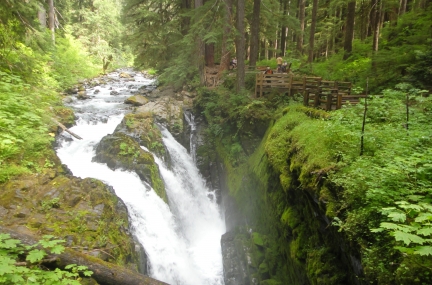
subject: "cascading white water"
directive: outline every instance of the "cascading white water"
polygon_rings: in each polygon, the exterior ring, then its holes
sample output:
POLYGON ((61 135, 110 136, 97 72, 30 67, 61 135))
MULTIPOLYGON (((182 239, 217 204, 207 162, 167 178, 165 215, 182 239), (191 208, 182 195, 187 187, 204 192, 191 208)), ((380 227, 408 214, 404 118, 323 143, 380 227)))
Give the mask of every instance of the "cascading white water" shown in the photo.
MULTIPOLYGON (((94 147, 103 136, 112 133, 123 117, 125 107, 119 99, 124 100, 130 93, 114 96, 108 95, 112 86, 98 87, 100 91, 92 100, 76 102, 71 105, 76 108, 79 119, 71 130, 81 136, 83 140, 64 141, 60 139, 60 146, 56 153, 76 176, 97 178, 112 186, 117 194, 125 203, 129 212, 133 232, 145 248, 149 263, 149 276, 171 284, 216 285, 223 284, 222 260, 220 244, 220 237, 225 231, 225 227, 213 194, 205 185, 204 181, 186 149, 177 142, 166 129, 162 129, 163 141, 171 157, 171 170, 159 158, 155 157, 165 184, 169 202, 169 206, 147 185, 143 183, 135 173, 117 170, 113 171, 103 164, 91 162, 94 155, 94 147)), ((135 82, 128 87, 135 88, 140 86, 135 82)), ((114 88, 125 91, 122 85, 118 85, 114 88)), ((141 85, 151 83, 141 79, 141 85)))
POLYGON ((196 162, 196 144, 195 140, 196 126, 194 118, 194 115, 191 113, 187 114, 185 114, 185 118, 189 126, 190 130, 190 155, 191 155, 194 162, 196 162))

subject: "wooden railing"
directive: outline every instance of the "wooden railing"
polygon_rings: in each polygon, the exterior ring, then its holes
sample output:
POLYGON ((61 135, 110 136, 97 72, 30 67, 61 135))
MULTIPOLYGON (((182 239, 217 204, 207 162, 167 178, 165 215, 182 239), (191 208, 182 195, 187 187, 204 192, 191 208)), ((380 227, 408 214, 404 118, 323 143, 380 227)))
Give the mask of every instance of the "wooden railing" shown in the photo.
POLYGON ((328 110, 339 109, 346 104, 355 104, 359 103, 361 97, 365 99, 366 95, 351 95, 352 84, 351 82, 329 81, 324 80, 320 77, 303 77, 290 74, 279 73, 273 74, 266 74, 260 73, 256 75, 256 81, 255 94, 258 98, 262 96, 267 92, 274 90, 276 90, 281 93, 287 94, 291 96, 299 93, 303 95, 303 102, 305 106, 312 106, 328 110))

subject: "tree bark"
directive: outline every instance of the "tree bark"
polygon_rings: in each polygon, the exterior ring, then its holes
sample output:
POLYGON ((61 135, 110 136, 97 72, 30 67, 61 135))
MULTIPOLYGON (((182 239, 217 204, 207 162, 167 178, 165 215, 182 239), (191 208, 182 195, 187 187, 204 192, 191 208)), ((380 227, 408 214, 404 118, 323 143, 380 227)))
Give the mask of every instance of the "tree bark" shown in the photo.
POLYGON ((400 0, 400 4, 399 8, 398 15, 401 16, 406 12, 407 0, 400 0))
POLYGON ((351 55, 352 49, 352 45, 354 33, 354 27, 355 13, 356 1, 355 0, 348 3, 347 12, 346 28, 345 32, 344 51, 344 55, 343 59, 346 60, 351 55))
MULTIPOLYGON (((106 262, 97 258, 78 252, 74 251, 70 249, 66 249, 64 253, 49 255, 47 259, 56 260, 56 267, 63 268, 69 264, 74 264, 87 266, 89 270, 93 271, 93 275, 91 277, 99 283, 106 285, 168 285, 168 284, 130 270, 115 264, 106 262)), ((32 245, 38 242, 37 238, 29 234, 17 231, 0 226, 0 232, 9 234, 12 238, 20 240, 24 244, 32 245)))
MULTIPOLYGON (((281 29, 280 44, 281 56, 285 56, 286 44, 286 34, 287 28, 285 24, 283 25, 282 25, 281 29)), ((288 1, 286 0, 284 0, 282 4, 283 6, 283 15, 285 18, 288 12, 288 1)))
POLYGON ((305 6, 306 0, 300 0, 299 3, 299 12, 298 16, 300 24, 300 32, 297 37, 297 51, 301 54, 303 54, 303 45, 305 26, 305 6))
POLYGON ((43 28, 46 28, 47 24, 46 26, 46 11, 43 5, 41 3, 39 6, 38 14, 38 18, 40 23, 43 28))
POLYGON ((218 76, 219 78, 222 76, 222 72, 229 69, 230 59, 230 54, 228 46, 228 41, 231 33, 232 13, 232 0, 224 0, 225 14, 225 23, 223 36, 222 41, 221 56, 218 76))
POLYGON ((315 34, 316 23, 318 4, 318 0, 313 0, 312 16, 311 21, 310 33, 309 46, 309 51, 308 62, 310 65, 313 61, 314 44, 315 34))
POLYGON ((244 20, 245 16, 245 0, 237 0, 237 28, 236 45, 237 67, 237 80, 236 91, 239 92, 245 87, 245 60, 244 62, 245 54, 245 36, 244 38, 245 30, 244 20))
POLYGON ((254 0, 253 13, 252 17, 251 30, 250 52, 250 57, 249 66, 254 67, 256 66, 256 62, 258 58, 259 40, 260 15, 260 6, 261 0, 254 0))
POLYGON ((214 43, 210 43, 212 44, 206 44, 205 47, 205 58, 206 66, 211 68, 214 67, 214 43))
POLYGON ((382 15, 381 16, 382 10, 382 0, 377 0, 376 4, 374 8, 375 13, 374 17, 373 36, 373 44, 372 49, 374 52, 378 51, 379 43, 379 38, 380 30, 382 15))
POLYGON ((55 16, 54 5, 53 0, 48 0, 48 5, 49 9, 48 14, 48 26, 51 31, 52 36, 52 40, 54 44, 55 42, 55 16))

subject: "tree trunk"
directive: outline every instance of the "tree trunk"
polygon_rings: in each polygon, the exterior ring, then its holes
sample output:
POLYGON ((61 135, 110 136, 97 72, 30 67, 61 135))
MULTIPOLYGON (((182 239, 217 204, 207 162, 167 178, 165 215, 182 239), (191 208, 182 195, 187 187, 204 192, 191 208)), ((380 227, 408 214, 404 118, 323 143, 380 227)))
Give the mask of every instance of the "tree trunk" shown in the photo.
POLYGON ((299 16, 298 14, 300 25, 300 32, 297 37, 297 51, 301 54, 303 54, 303 45, 305 26, 305 6, 306 0, 300 0, 299 3, 299 16))
MULTIPOLYGON (((181 16, 181 32, 183 36, 187 35, 190 24, 190 16, 181 16)), ((181 10, 186 11, 190 10, 191 6, 191 2, 190 4, 189 0, 182 0, 181 3, 181 10)))
POLYGON ((310 65, 313 61, 314 42, 315 36, 316 21, 317 19, 318 0, 313 0, 313 6, 312 11, 310 32, 309 47, 309 51, 308 62, 310 65))
MULTIPOLYGON (((110 285, 168 285, 168 284, 149 277, 112 263, 109 263, 102 260, 67 248, 64 253, 49 255, 47 259, 51 260, 55 260, 55 267, 63 268, 67 265, 74 264, 85 266, 90 270, 93 271, 92 278, 101 284, 110 285)), ((0 233, 8 233, 14 239, 18 239, 24 244, 31 245, 38 242, 37 238, 31 235, 0 226, 0 233)))
POLYGON ((373 38, 373 45, 372 50, 376 52, 377 51, 378 51, 379 42, 379 38, 381 22, 382 5, 382 1, 378 0, 376 3, 374 11, 375 11, 374 15, 373 38))
POLYGON ((348 3, 347 19, 346 24, 345 36, 344 47, 344 55, 343 59, 346 60, 351 55, 352 49, 352 45, 354 33, 354 27, 355 13, 356 1, 355 0, 348 3))
POLYGON ((48 0, 48 5, 49 9, 48 14, 48 20, 49 18, 48 25, 49 29, 51 30, 52 38, 53 43, 55 43, 55 16, 54 5, 53 0, 48 0))
POLYGON ((399 8, 398 15, 401 16, 406 12, 407 0, 400 0, 400 4, 399 8))
POLYGON ((206 44, 205 47, 205 58, 206 66, 209 67, 213 68, 214 66, 214 43, 210 43, 212 44, 206 44))
POLYGON ((228 41, 231 33, 232 13, 232 0, 224 0, 225 14, 225 23, 223 36, 222 41, 221 56, 218 76, 219 78, 222 76, 222 72, 229 69, 230 59, 230 53, 228 47, 228 41))
MULTIPOLYGON (((205 72, 205 46, 203 41, 198 35, 196 41, 197 56, 197 60, 198 70, 200 78, 200 83, 201 87, 206 85, 205 72)), ((195 0, 195 9, 197 9, 203 5, 203 0, 195 0)))
POLYGON ((245 87, 245 62, 244 60, 245 56, 245 36, 244 38, 245 30, 244 20, 245 16, 245 0, 237 0, 237 27, 236 44, 237 66, 237 82, 236 91, 239 92, 245 87))
MULTIPOLYGON (((280 44, 281 56, 285 56, 286 44, 286 32, 287 28, 285 24, 283 25, 282 25, 281 29, 280 44)), ((286 0, 284 0, 282 4, 283 6, 283 17, 285 18, 288 12, 288 1, 286 0)))
POLYGON ((46 28, 46 11, 43 5, 41 3, 39 6, 38 14, 38 18, 41 25, 41 27, 46 28))
POLYGON ((254 67, 256 66, 256 62, 258 58, 259 40, 260 15, 260 6, 261 0, 254 0, 253 13, 252 17, 251 30, 250 51, 250 57, 249 66, 254 67))

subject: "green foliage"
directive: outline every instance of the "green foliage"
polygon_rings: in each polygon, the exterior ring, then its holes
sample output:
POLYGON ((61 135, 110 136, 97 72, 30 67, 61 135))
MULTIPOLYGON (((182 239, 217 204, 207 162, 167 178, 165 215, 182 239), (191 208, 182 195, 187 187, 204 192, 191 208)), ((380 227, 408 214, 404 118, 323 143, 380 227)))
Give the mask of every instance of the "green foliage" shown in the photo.
POLYGON ((24 284, 71 285, 79 285, 81 278, 79 277, 80 273, 86 276, 91 276, 93 272, 88 270, 86 266, 78 266, 75 264, 65 266, 66 271, 57 268, 54 270, 49 270, 43 266, 43 259, 47 256, 49 252, 53 254, 59 254, 63 252, 65 248, 62 244, 65 240, 57 240, 48 235, 43 237, 38 243, 31 245, 24 245, 18 240, 11 238, 9 234, 4 234, 0 233, 0 284, 24 284))
POLYGON ((129 156, 138 157, 140 155, 139 151, 137 151, 132 145, 132 147, 127 145, 126 143, 121 143, 119 147, 120 147, 120 150, 119 155, 129 156))
POLYGON ((122 8, 122 1, 116 0, 93 0, 88 7, 81 4, 79 9, 74 10, 73 17, 76 17, 79 21, 69 24, 66 28, 81 44, 90 55, 93 63, 98 65, 102 72, 102 65, 112 58, 110 68, 124 67, 130 65, 130 51, 122 45, 120 38, 124 31, 124 27, 120 21, 120 15, 122 8))
POLYGON ((408 79, 415 82, 419 87, 424 88, 431 88, 430 78, 432 78, 432 71, 430 67, 432 64, 432 48, 430 48, 424 52, 420 51, 416 51, 416 63, 407 68, 408 74, 409 72, 408 79))
POLYGON ((85 48, 81 42, 73 38, 70 34, 67 34, 63 37, 56 40, 56 49, 54 55, 53 71, 54 71, 53 77, 60 83, 60 87, 64 89, 76 83, 79 79, 92 77, 96 75, 98 70, 95 65, 88 62, 88 55, 85 51, 85 48))

